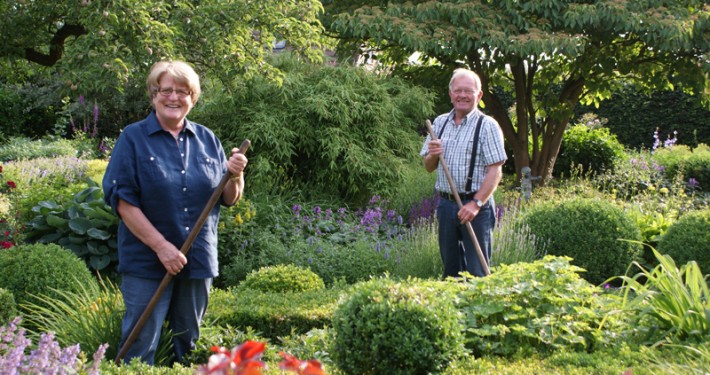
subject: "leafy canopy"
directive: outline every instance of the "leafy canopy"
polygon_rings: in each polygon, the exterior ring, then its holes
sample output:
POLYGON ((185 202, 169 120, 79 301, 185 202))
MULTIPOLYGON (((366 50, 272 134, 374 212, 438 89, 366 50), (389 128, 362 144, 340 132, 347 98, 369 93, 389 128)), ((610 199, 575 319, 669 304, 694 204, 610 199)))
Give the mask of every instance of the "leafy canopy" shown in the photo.
POLYGON ((0 21, 0 61, 10 77, 14 66, 23 66, 24 61, 31 61, 39 66, 53 67, 60 73, 67 89, 100 92, 113 88, 118 88, 134 74, 144 75, 148 67, 155 61, 172 58, 185 59, 227 83, 236 75, 262 75, 279 80, 280 72, 264 60, 272 52, 274 41, 287 40, 290 47, 308 59, 320 60, 320 34, 322 27, 316 16, 323 10, 320 2, 313 0, 282 1, 278 0, 204 0, 198 1, 176 0, 163 1, 145 0, 115 0, 107 2, 86 0, 33 1, 29 0, 0 0, 0 10, 4 16, 0 21))

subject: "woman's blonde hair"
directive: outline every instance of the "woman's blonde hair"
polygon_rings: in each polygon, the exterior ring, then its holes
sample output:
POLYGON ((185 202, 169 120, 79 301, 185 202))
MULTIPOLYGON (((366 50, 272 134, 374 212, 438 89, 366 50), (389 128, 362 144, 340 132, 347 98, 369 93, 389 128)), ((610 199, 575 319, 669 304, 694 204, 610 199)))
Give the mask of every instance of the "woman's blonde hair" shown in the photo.
POLYGON ((151 67, 150 72, 146 81, 148 93, 152 99, 155 96, 160 88, 159 82, 163 75, 168 74, 175 79, 177 83, 185 85, 189 88, 193 105, 197 102, 201 92, 199 76, 190 65, 182 61, 161 61, 156 63, 151 67))

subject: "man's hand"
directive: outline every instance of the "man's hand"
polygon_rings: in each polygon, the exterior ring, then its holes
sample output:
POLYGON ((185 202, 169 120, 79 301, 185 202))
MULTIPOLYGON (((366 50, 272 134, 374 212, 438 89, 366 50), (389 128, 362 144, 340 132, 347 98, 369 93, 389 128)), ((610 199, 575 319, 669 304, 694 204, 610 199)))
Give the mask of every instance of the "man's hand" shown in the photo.
POLYGON ((457 215, 458 218, 461 222, 461 224, 465 224, 472 221, 480 210, 479 206, 473 200, 462 206, 457 215))

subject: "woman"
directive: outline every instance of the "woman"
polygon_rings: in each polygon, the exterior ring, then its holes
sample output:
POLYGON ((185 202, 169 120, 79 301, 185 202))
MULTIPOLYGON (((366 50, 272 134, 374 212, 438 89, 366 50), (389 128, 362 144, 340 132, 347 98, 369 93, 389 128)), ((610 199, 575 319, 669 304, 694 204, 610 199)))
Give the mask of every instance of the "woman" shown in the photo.
POLYGON ((198 100, 201 91, 198 75, 187 63, 179 61, 154 63, 146 81, 153 109, 148 117, 125 128, 116 142, 103 181, 105 200, 120 217, 118 240, 119 261, 118 270, 122 277, 121 288, 126 308, 122 326, 122 347, 166 273, 176 276, 162 294, 152 314, 125 356, 126 363, 137 357, 152 365, 163 323, 166 319, 174 335, 173 343, 177 362, 194 348, 199 335, 199 326, 207 308, 209 291, 213 278, 218 275, 217 252, 217 226, 219 218, 219 205, 214 207, 186 257, 179 250, 223 175, 229 171, 234 175, 226 185, 221 197, 221 205, 233 205, 241 198, 244 188, 243 171, 247 163, 247 158, 234 147, 228 160, 221 144, 211 130, 185 118, 198 100))

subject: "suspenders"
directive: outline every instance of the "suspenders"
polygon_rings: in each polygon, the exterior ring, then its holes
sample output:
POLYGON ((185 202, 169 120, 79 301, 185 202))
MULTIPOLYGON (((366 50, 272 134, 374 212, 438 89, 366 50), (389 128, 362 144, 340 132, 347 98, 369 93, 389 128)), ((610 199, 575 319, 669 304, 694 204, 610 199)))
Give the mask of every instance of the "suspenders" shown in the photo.
MULTIPOLYGON (((482 122, 485 115, 481 114, 478 119, 476 127, 474 133, 473 143, 470 164, 468 174, 465 187, 465 193, 471 192, 473 173, 476 157, 479 140, 480 131, 482 126, 482 122)), ((446 121, 440 130, 437 138, 440 139, 442 134, 448 123, 448 121, 446 121)))

